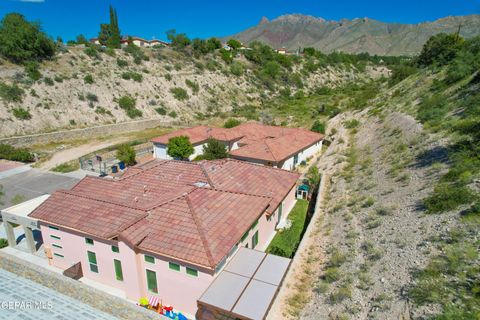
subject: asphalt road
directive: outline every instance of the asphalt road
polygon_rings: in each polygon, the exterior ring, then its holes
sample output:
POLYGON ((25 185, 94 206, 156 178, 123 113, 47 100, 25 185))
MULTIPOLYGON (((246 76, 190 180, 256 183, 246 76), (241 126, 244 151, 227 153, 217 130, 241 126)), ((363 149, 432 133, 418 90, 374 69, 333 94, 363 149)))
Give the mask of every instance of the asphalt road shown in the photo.
POLYGON ((0 184, 3 188, 4 195, 0 200, 0 209, 10 207, 16 202, 22 202, 39 196, 45 194, 50 194, 59 189, 69 189, 79 181, 78 179, 59 174, 51 173, 36 169, 31 169, 31 170, 1 179, 0 180, 0 184))

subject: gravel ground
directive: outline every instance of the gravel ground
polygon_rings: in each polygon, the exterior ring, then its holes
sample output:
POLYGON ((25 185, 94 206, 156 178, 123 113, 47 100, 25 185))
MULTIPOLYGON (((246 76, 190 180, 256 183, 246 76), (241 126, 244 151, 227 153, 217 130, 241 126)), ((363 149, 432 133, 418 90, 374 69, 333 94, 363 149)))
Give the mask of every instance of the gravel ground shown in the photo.
MULTIPOLYGON (((350 113, 339 115, 329 123, 329 128, 335 128, 335 134, 330 133, 332 143, 319 162, 320 171, 331 175, 330 192, 324 211, 324 220, 312 235, 317 246, 312 247, 311 259, 318 259, 316 263, 306 262, 305 268, 312 282, 307 304, 302 307, 299 316, 303 319, 402 319, 423 318, 437 311, 431 308, 418 308, 411 305, 406 294, 412 282, 412 275, 415 270, 421 269, 427 264, 429 257, 436 253, 435 244, 431 242, 432 236, 443 232, 457 225, 454 214, 425 215, 421 207, 421 200, 430 193, 433 182, 445 168, 446 153, 443 142, 423 133, 422 127, 412 117, 399 113, 394 113, 382 119, 361 112, 354 114, 350 113), (343 123, 355 118, 361 123, 356 129, 346 129, 343 123)), ((293 305, 287 303, 282 318, 297 318, 287 309, 293 305)))

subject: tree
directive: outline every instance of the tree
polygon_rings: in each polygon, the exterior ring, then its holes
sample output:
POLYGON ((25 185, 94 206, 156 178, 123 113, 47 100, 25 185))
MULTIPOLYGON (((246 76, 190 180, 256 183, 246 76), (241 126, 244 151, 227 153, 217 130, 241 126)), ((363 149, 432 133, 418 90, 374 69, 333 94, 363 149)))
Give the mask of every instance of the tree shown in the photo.
POLYGON ((241 121, 237 119, 233 118, 229 118, 224 124, 223 127, 226 128, 232 128, 237 126, 241 124, 241 121))
POLYGON ((42 32, 39 22, 28 22, 23 15, 16 13, 9 13, 0 21, 0 55, 9 60, 15 63, 23 63, 27 61, 38 61, 51 58, 55 55, 56 47, 54 41, 42 32))
POLYGON ((116 154, 116 158, 127 165, 128 166, 134 165, 136 162, 136 153, 133 147, 129 145, 125 144, 118 146, 118 148, 116 154))
POLYGON ((444 65, 453 60, 464 42, 464 39, 460 37, 456 34, 451 34, 441 33, 431 37, 424 45, 420 54, 418 57, 417 62, 419 66, 424 67, 434 64, 440 65, 444 65))
POLYGON ((100 26, 100 31, 98 35, 98 39, 101 45, 104 45, 112 49, 121 47, 121 39, 120 30, 118 24, 118 19, 116 10, 110 5, 110 21, 108 24, 102 23, 100 26))
POLYGON ((98 35, 98 40, 101 45, 105 45, 106 46, 111 36, 111 29, 109 24, 105 24, 104 23, 100 24, 100 31, 98 35))
POLYGON ((110 7, 110 32, 111 34, 107 42, 107 47, 112 48, 120 48, 121 46, 121 39, 120 30, 118 24, 118 18, 116 10, 111 6, 110 7))
POLYGON ((319 168, 314 165, 308 169, 308 170, 305 177, 308 181, 310 186, 313 188, 314 188, 319 184, 321 176, 318 169, 319 168))
POLYGON ((179 136, 171 138, 170 137, 167 147, 167 154, 171 157, 175 159, 185 160, 189 158, 189 156, 193 154, 194 153, 194 149, 188 137, 186 136, 179 136))
POLYGON ((311 128, 311 132, 312 131, 319 133, 325 134, 325 125, 324 123, 319 121, 320 120, 315 120, 311 128))
POLYGON ((76 37, 76 43, 79 44, 87 44, 89 43, 86 37, 82 34, 81 34, 76 37))
POLYGON ((215 139, 211 138, 209 138, 206 144, 203 148, 203 155, 204 159, 208 160, 223 159, 228 157, 227 149, 225 145, 219 141, 215 139))
POLYGON ((242 47, 242 46, 241 42, 235 39, 231 39, 227 41, 227 45, 231 47, 232 49, 236 50, 242 47))
POLYGON ((188 46, 191 42, 190 40, 185 33, 177 34, 175 29, 170 29, 172 30, 167 31, 167 38, 171 41, 171 45, 173 48, 181 50, 188 46))

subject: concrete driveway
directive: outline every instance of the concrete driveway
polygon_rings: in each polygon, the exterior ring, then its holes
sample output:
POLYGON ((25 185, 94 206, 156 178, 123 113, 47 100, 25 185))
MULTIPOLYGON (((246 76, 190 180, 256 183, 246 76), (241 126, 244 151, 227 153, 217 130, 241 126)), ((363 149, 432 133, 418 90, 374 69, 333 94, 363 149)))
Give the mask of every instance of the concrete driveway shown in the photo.
POLYGON ((3 187, 3 191, 5 194, 0 200, 0 209, 9 207, 20 202, 26 201, 44 194, 50 194, 59 189, 69 189, 79 181, 79 179, 59 174, 44 171, 36 169, 33 169, 0 179, 0 183, 3 187))

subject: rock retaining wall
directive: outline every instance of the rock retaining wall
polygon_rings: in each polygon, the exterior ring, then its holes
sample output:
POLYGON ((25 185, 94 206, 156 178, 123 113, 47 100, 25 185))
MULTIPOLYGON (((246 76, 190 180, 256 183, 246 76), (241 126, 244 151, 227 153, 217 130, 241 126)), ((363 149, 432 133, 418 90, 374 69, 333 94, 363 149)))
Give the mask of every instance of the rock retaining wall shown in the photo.
POLYGON ((53 142, 82 139, 94 138, 103 135, 109 135, 142 130, 157 127, 180 127, 187 126, 187 124, 178 122, 167 122, 156 119, 149 119, 145 120, 133 121, 106 125, 68 130, 57 131, 48 133, 44 133, 3 138, 0 139, 0 144, 9 144, 18 147, 24 147, 39 144, 45 144, 53 142))

